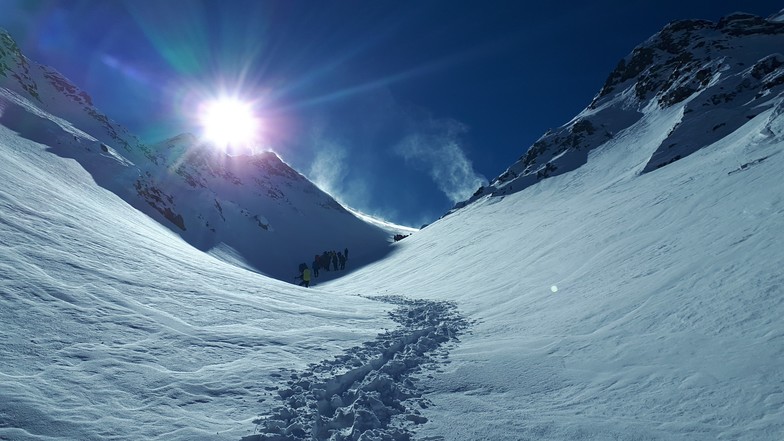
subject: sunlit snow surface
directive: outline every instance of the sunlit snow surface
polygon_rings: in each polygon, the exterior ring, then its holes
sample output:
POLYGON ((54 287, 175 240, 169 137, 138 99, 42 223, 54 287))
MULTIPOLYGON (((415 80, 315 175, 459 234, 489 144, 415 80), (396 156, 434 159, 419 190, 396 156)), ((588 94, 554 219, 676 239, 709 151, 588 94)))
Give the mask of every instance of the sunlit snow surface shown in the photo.
POLYGON ((388 259, 327 287, 332 292, 409 293, 426 298, 455 300, 464 315, 478 322, 450 355, 451 363, 431 381, 429 420, 417 433, 423 439, 561 440, 570 439, 714 440, 719 439, 784 440, 784 273, 780 270, 784 249, 783 120, 768 121, 772 111, 763 113, 725 140, 651 174, 636 174, 681 116, 680 109, 653 113, 593 154, 587 165, 573 173, 550 179, 510 197, 486 199, 452 214, 399 243, 400 251, 388 259))
POLYGON ((314 433, 336 439, 501 440, 630 439, 653 440, 779 440, 784 438, 784 304, 782 271, 784 216, 782 120, 768 121, 774 110, 765 111, 721 142, 654 172, 637 174, 681 116, 680 106, 652 113, 593 153, 584 168, 543 181, 510 197, 481 200, 396 243, 387 258, 343 278, 304 289, 263 277, 203 254, 93 181, 80 165, 0 125, 0 440, 173 440, 312 439, 314 433))
POLYGON ((382 304, 348 295, 321 296, 230 266, 190 248, 176 236, 92 182, 90 176, 73 161, 61 159, 0 127, 3 187, 0 191, 2 256, 0 260, 2 303, 0 314, 0 439, 206 439, 208 435, 228 431, 221 439, 236 439, 252 430, 251 419, 260 411, 274 381, 270 374, 281 368, 297 368, 373 337, 388 323, 382 304))

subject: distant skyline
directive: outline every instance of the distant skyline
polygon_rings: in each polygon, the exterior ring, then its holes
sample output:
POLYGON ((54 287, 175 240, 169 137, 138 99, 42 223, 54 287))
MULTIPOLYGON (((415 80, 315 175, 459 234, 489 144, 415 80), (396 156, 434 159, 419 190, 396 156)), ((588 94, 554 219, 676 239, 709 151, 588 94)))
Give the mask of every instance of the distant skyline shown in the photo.
POLYGON ((91 95, 97 107, 149 143, 200 129, 192 111, 203 100, 226 91, 253 101, 264 126, 265 146, 344 203, 369 214, 411 226, 432 222, 458 201, 466 198, 484 181, 500 174, 548 129, 563 125, 589 104, 619 60, 670 21, 682 19, 715 20, 738 10, 768 17, 783 7, 770 1, 627 1, 569 2, 535 5, 517 1, 464 2, 440 0, 418 2, 350 1, 66 1, 0 0, 0 27, 7 29, 30 59, 55 68, 91 95))

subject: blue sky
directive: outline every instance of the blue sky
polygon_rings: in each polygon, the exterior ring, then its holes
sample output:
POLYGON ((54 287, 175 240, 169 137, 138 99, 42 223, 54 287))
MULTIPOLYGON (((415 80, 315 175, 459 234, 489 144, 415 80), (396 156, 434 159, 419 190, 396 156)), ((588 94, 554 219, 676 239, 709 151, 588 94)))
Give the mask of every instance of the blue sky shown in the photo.
POLYGON ((260 117, 266 122, 265 145, 349 206, 404 224, 416 226, 432 221, 475 190, 483 180, 499 175, 548 129, 563 125, 591 101, 618 60, 671 20, 693 18, 715 20, 737 10, 768 16, 782 7, 771 1, 607 1, 537 4, 519 1, 260 1, 77 1, 0 0, 0 26, 9 31, 30 58, 57 69, 89 93, 100 109, 150 143, 199 128, 192 111, 199 101, 226 91, 254 101, 260 117))

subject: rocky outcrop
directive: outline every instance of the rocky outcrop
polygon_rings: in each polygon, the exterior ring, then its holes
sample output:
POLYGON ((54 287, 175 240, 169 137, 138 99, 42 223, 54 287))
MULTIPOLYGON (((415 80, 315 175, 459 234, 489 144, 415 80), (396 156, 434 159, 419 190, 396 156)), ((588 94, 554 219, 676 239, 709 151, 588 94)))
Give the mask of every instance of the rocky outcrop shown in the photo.
POLYGON ((543 135, 511 166, 487 185, 479 188, 470 199, 455 205, 455 210, 483 197, 504 195, 522 190, 544 179, 574 170, 586 163, 589 152, 604 144, 617 133, 633 125, 645 114, 683 105, 683 116, 680 122, 667 136, 642 169, 643 173, 658 169, 685 157, 733 132, 758 114, 774 105, 784 90, 784 24, 778 15, 767 19, 746 13, 735 13, 723 18, 717 23, 704 20, 686 20, 673 22, 639 46, 619 62, 589 106, 570 122, 543 135))

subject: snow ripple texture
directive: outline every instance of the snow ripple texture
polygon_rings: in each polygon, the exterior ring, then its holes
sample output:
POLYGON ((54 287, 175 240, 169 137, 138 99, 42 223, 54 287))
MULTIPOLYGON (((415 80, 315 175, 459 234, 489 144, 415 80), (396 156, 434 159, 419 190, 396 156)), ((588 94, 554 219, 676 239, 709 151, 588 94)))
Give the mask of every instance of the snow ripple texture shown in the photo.
POLYGON ((374 297, 374 299, 399 305, 389 316, 401 325, 398 329, 379 335, 374 341, 346 350, 344 354, 311 366, 306 372, 290 374, 285 386, 278 387, 277 393, 283 404, 275 408, 270 415, 263 415, 254 421, 257 425, 256 434, 242 438, 242 441, 270 440, 279 441, 312 440, 393 441, 412 440, 412 427, 427 422, 419 410, 431 406, 416 375, 437 368, 439 362, 446 362, 449 348, 459 341, 458 337, 468 326, 468 322, 461 317, 452 303, 421 300, 411 300, 396 296, 374 297))

